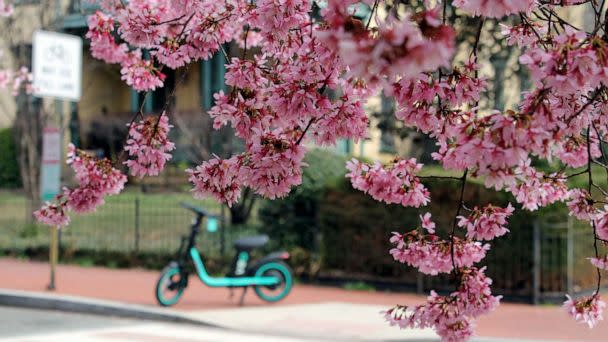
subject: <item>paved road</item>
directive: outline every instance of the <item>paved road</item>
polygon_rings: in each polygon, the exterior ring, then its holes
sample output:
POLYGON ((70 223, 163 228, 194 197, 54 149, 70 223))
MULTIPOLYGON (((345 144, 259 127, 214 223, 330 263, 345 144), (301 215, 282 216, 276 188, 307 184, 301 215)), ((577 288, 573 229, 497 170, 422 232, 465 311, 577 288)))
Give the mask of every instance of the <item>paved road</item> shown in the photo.
POLYGON ((202 342, 238 341, 249 342, 310 342, 310 339, 281 336, 266 336, 260 333, 252 333, 210 328, 181 324, 160 323, 108 317, 29 309, 5 307, 0 306, 0 341, 23 342, 57 341, 66 342, 75 341, 112 342, 133 341, 202 342))
MULTIPOLYGON (((56 342, 79 342, 83 341, 100 342, 144 341, 158 342, 162 341, 171 342, 229 342, 233 341, 244 342, 339 342, 360 340, 355 336, 344 338, 338 338, 313 336, 283 335, 269 335, 261 331, 252 332, 242 330, 220 329, 201 327, 184 324, 161 323, 108 317, 40 310, 6 307, 0 306, 0 341, 9 342, 39 342, 43 341, 56 342)), ((365 338, 364 341, 393 342, 399 341, 416 342, 438 342, 438 338, 427 332, 421 332, 416 334, 409 334, 401 338, 381 338, 376 340, 365 338)), ((513 340, 486 338, 479 338, 472 342, 529 342, 522 340, 513 340)))

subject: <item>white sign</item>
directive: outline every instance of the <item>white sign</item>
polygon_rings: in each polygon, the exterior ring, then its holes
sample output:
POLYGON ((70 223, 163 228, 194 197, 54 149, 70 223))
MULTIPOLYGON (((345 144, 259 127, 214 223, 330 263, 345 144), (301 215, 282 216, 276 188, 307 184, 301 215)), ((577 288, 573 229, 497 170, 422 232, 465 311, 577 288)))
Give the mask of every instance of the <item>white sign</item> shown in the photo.
POLYGON ((33 41, 33 87, 34 95, 40 97, 49 97, 73 101, 77 101, 81 98, 82 56, 82 39, 77 36, 45 31, 35 31, 33 41))
POLYGON ((40 193, 42 201, 49 201, 60 192, 61 161, 61 137, 59 129, 50 127, 46 127, 43 131, 42 161, 41 165, 40 184, 40 193))

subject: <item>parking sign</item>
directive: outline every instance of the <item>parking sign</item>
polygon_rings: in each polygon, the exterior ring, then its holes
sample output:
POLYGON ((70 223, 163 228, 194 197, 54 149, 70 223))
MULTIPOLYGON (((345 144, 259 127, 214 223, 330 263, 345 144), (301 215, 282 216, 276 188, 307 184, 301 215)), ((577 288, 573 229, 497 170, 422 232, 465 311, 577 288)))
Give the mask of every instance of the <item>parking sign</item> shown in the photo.
POLYGON ((33 41, 33 87, 34 95, 40 97, 48 97, 73 101, 78 101, 81 96, 82 58, 82 40, 80 37, 61 33, 44 31, 35 31, 33 41))

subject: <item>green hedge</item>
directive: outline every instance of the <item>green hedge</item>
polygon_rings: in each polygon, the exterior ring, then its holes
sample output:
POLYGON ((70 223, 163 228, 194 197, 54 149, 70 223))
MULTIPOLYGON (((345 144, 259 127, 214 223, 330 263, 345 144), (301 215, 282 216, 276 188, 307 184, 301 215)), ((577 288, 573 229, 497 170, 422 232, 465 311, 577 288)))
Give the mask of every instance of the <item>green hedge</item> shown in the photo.
MULTIPOLYGON (((418 275, 415 269, 394 261, 389 253, 391 246, 388 241, 393 231, 403 232, 411 230, 419 225, 418 215, 427 211, 431 213, 441 235, 446 236, 451 228, 456 208, 459 185, 456 181, 438 180, 427 183, 431 194, 431 203, 426 207, 418 209, 380 203, 359 191, 352 189, 347 179, 338 179, 332 186, 328 187, 320 203, 319 223, 322 236, 321 253, 321 271, 328 274, 348 276, 353 275, 398 283, 402 286, 414 288, 418 285, 418 275)), ((494 287, 501 293, 513 296, 525 296, 531 294, 532 280, 532 242, 533 222, 548 211, 567 214, 563 205, 535 212, 519 210, 509 219, 510 233, 491 242, 492 248, 483 263, 488 265, 488 275, 494 279, 494 287)), ((505 206, 510 202, 516 204, 510 194, 487 189, 481 184, 470 183, 466 185, 465 200, 468 206, 491 204, 505 206)), ((423 277, 424 288, 451 288, 450 280, 445 277, 423 277)))
POLYGON ((0 188, 17 188, 21 187, 21 181, 18 164, 16 148, 12 128, 0 129, 0 188))

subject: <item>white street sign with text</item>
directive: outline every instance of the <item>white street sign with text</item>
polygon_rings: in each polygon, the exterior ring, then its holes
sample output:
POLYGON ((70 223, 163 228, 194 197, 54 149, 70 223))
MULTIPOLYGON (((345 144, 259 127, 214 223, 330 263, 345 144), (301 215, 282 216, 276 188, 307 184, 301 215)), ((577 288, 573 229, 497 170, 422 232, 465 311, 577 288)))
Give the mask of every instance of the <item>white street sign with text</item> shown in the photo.
POLYGON ((82 58, 82 40, 80 37, 61 33, 44 31, 35 31, 33 41, 33 87, 34 95, 40 97, 48 97, 73 101, 77 101, 81 98, 82 58))

